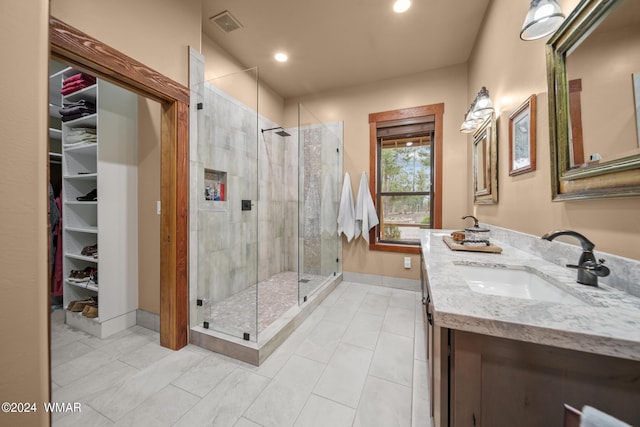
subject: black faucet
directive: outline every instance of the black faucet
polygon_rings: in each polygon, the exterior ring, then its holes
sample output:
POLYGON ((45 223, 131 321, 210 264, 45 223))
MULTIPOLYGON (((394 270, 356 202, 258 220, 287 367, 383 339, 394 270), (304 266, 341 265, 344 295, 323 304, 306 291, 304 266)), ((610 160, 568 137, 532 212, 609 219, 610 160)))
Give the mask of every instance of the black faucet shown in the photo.
POLYGON ((577 282, 586 285, 598 287, 598 278, 610 275, 610 269, 603 265, 605 261, 603 258, 597 261, 593 253, 595 245, 583 235, 577 232, 570 230, 559 230, 545 234, 540 238, 550 241, 559 236, 566 235, 574 237, 580 241, 583 251, 579 260, 578 265, 569 264, 565 265, 570 268, 574 268, 578 270, 577 277, 577 282))

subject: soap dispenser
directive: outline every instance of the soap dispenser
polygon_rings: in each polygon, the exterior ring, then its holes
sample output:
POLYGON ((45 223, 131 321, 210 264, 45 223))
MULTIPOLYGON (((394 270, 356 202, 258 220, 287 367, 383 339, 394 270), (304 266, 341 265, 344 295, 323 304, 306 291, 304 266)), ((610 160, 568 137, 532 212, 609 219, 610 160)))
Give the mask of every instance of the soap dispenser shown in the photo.
POLYGON ((478 223, 478 219, 474 215, 469 215, 462 217, 463 220, 471 217, 474 221, 473 227, 469 227, 465 228, 465 238, 462 244, 468 244, 475 245, 484 244, 488 247, 490 245, 489 238, 490 234, 490 230, 486 228, 481 228, 478 223))

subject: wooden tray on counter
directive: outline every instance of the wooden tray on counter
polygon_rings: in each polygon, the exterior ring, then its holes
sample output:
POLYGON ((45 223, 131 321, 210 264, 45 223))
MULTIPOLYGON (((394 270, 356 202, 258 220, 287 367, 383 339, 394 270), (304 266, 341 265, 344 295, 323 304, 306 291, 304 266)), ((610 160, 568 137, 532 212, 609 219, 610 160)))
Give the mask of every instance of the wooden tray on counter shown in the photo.
POLYGON ((444 241, 451 250, 458 251, 482 252, 489 253, 502 253, 502 248, 492 244, 488 246, 484 245, 464 245, 453 240, 452 236, 443 236, 444 241))

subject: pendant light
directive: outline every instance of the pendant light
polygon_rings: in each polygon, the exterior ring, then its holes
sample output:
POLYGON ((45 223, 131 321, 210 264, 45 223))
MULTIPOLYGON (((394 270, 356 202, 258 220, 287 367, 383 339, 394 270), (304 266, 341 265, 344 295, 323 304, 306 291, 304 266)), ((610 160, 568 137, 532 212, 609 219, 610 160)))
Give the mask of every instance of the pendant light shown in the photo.
POLYGON ((546 36, 556 31, 562 23, 565 17, 560 6, 556 0, 531 0, 530 8, 525 18, 521 31, 520 38, 526 41, 535 40, 546 36))

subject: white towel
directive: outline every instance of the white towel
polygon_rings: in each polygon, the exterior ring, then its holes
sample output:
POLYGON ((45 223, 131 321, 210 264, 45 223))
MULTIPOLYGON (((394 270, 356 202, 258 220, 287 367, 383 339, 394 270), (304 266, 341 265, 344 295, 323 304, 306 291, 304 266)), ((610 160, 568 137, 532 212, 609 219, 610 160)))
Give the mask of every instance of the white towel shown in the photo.
POLYGON ((338 235, 344 234, 349 242, 355 235, 355 223, 354 204, 351 186, 351 181, 349 173, 347 171, 344 178, 337 221, 338 227, 338 235))
POLYGON ((623 422, 590 406, 585 405, 582 409, 582 413, 580 427, 631 427, 630 425, 623 422))
POLYGON ((366 172, 362 172, 356 205, 355 220, 356 220, 355 231, 356 239, 360 233, 365 240, 369 243, 369 230, 376 226, 379 222, 378 216, 369 189, 368 180, 366 172))

